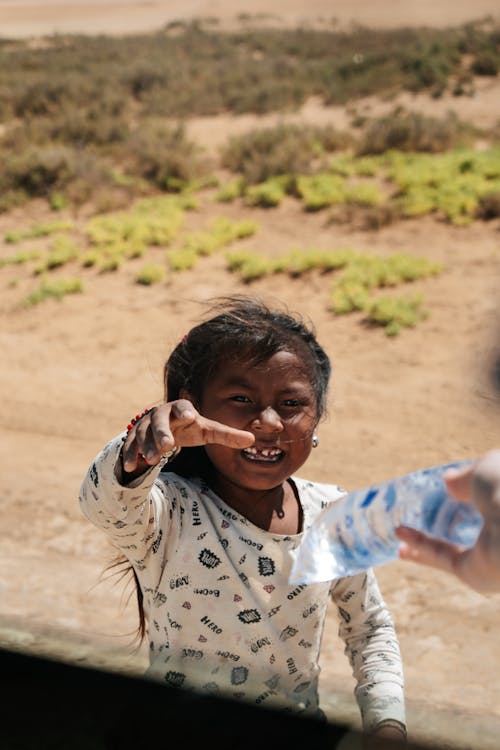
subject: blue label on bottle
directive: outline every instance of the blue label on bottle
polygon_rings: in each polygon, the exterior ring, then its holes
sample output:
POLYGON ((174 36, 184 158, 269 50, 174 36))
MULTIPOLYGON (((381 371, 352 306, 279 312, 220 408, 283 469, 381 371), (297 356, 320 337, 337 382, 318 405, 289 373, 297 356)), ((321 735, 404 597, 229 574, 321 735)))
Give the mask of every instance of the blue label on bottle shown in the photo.
POLYGON ((435 524, 443 499, 443 492, 440 490, 436 490, 426 496, 424 500, 422 509, 423 525, 423 529, 430 532, 434 529, 435 524))
POLYGON ((360 507, 364 508, 369 506, 378 494, 378 489, 371 489, 367 494, 360 507))
POLYGON ((386 511, 391 511, 394 506, 396 502, 396 491, 394 485, 391 484, 387 489, 385 496, 385 503, 386 511))

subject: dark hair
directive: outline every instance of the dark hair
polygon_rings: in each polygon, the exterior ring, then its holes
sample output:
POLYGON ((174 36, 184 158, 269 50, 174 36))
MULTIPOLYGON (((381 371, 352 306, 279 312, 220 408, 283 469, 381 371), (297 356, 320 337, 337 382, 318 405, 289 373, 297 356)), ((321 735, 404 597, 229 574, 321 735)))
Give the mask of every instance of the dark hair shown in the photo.
MULTIPOLYGON (((247 361, 252 365, 261 363, 280 351, 293 352, 303 361, 316 396, 316 416, 318 421, 326 412, 328 386, 331 373, 330 359, 317 341, 314 327, 298 315, 285 310, 272 309, 259 299, 245 296, 231 296, 212 299, 208 312, 210 317, 190 330, 173 350, 164 366, 165 401, 172 401, 180 398, 181 389, 186 389, 196 402, 200 401, 206 384, 220 366, 232 359, 247 361)), ((210 467, 205 450, 201 447, 183 449, 169 465, 169 469, 185 477, 195 474, 208 478, 210 467)))
MULTIPOLYGON (((210 317, 190 330, 173 350, 164 366, 164 395, 166 402, 180 398, 181 389, 186 389, 195 401, 200 400, 206 383, 222 364, 233 358, 255 364, 261 363, 280 351, 292 352, 301 358, 310 376, 311 384, 316 394, 316 416, 318 421, 326 412, 328 386, 331 373, 330 359, 317 341, 314 327, 296 314, 271 308, 258 299, 245 296, 229 296, 212 300, 208 310, 210 317)), ((184 448, 168 465, 168 470, 185 477, 196 475, 208 478, 212 469, 204 448, 200 447, 184 448)), ((118 572, 125 576, 130 569, 135 580, 139 619, 138 635, 141 643, 146 634, 146 626, 142 592, 135 569, 121 556, 109 567, 116 567, 118 572)))

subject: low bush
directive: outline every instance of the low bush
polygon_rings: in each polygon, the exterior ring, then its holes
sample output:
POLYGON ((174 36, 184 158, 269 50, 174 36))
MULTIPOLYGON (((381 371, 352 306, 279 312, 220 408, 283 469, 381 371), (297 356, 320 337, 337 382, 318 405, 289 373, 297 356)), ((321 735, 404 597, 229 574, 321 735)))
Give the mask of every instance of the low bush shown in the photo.
POLYGON ((97 216, 88 221, 85 230, 89 241, 94 245, 100 247, 120 244, 124 252, 131 251, 139 245, 144 246, 152 245, 165 246, 169 245, 176 236, 184 221, 184 212, 181 200, 170 196, 161 196, 139 200, 135 203, 130 210, 97 216))
POLYGON ((249 186, 245 189, 244 194, 245 203, 250 206, 256 206, 266 208, 270 208, 278 206, 282 202, 286 195, 290 179, 287 175, 279 175, 268 179, 258 184, 249 186))
POLYGON ((79 247, 73 239, 68 237, 60 237, 55 239, 49 251, 46 256, 34 269, 35 274, 40 274, 60 267, 78 258, 80 251, 79 247))
POLYGON ((334 204, 346 202, 347 188, 347 184, 346 179, 338 175, 325 173, 308 176, 298 176, 296 183, 296 190, 298 197, 302 200, 304 207, 307 211, 317 211, 334 204))
POLYGON ((11 265, 21 265, 26 263, 30 261, 39 259, 41 252, 38 250, 21 250, 16 253, 12 255, 5 257, 0 258, 0 267, 11 265))
POLYGON ((483 76, 489 76, 496 77, 500 70, 500 52, 495 50, 486 50, 479 53, 473 61, 471 67, 472 72, 476 75, 483 76))
POLYGON ((482 220, 488 221, 493 219, 500 218, 500 190, 497 192, 486 193, 480 197, 476 210, 476 217, 482 220))
POLYGON ((195 232, 185 235, 181 246, 172 250, 167 253, 167 259, 171 270, 180 271, 192 269, 200 256, 206 256, 218 251, 236 241, 253 235, 258 229, 258 223, 247 220, 235 222, 223 217, 217 217, 210 222, 207 230, 195 232))
POLYGON ((19 205, 33 197, 42 197, 50 199, 53 194, 64 194, 71 203, 80 204, 88 201, 98 186, 110 185, 111 181, 107 165, 91 152, 61 145, 46 144, 42 145, 32 145, 18 152, 7 151, 0 143, 0 156, 3 168, 0 177, 0 194, 13 196, 7 201, 3 201, 3 210, 8 210, 15 204, 19 205))
POLYGON ((13 230, 6 233, 4 237, 5 242, 13 244, 30 239, 49 236, 53 234, 72 231, 75 226, 73 221, 69 220, 64 220, 53 222, 36 224, 27 229, 17 230, 13 230))
POLYGON ((381 154, 390 150, 436 153, 448 150, 464 142, 470 134, 471 128, 459 122, 455 115, 449 115, 443 118, 436 118, 416 112, 406 112, 397 110, 389 115, 377 119, 370 123, 365 132, 358 148, 358 155, 368 155, 381 154))
POLYGON ((386 335, 390 336, 394 336, 398 335, 403 327, 415 327, 417 323, 427 318, 430 313, 422 308, 423 300, 422 295, 405 296, 394 297, 384 296, 372 301, 366 306, 367 318, 368 322, 384 327, 386 335))
POLYGON ((188 139, 183 127, 171 127, 155 122, 145 122, 131 135, 126 144, 126 157, 132 160, 131 170, 134 175, 138 174, 159 188, 166 191, 177 192, 188 186, 190 182, 204 176, 208 175, 210 167, 207 161, 203 156, 201 149, 188 139))
POLYGON ((290 174, 306 174, 326 166, 326 156, 340 148, 345 148, 351 141, 348 135, 340 133, 331 127, 317 127, 306 125, 281 124, 276 126, 252 131, 242 136, 232 137, 222 152, 221 160, 224 167, 240 174, 249 184, 262 183, 270 178, 290 174))
POLYGON ((135 277, 136 283, 148 286, 162 281, 165 277, 166 270, 164 266, 150 263, 144 265, 139 271, 135 277))
POLYGON ((42 279, 39 288, 28 295, 24 300, 25 306, 32 306, 40 303, 48 299, 62 300, 68 294, 82 293, 83 289, 83 282, 79 279, 58 279, 54 280, 42 279))

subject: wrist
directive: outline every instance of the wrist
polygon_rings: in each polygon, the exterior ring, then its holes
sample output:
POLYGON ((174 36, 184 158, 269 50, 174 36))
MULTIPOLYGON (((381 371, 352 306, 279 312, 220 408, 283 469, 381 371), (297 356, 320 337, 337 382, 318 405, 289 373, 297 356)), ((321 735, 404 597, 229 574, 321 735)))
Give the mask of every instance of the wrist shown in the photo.
POLYGON ((161 455, 159 459, 156 463, 148 463, 145 459, 142 454, 138 454, 137 459, 137 463, 135 469, 131 471, 126 471, 124 467, 123 452, 123 445, 119 455, 115 473, 120 484, 127 486, 153 469, 161 470, 164 466, 180 452, 180 447, 175 446, 170 450, 161 455))
POLYGON ((371 730, 370 735, 372 738, 380 740, 390 740, 401 744, 405 744, 407 740, 407 733, 406 726, 398 720, 394 719, 384 719, 371 730))

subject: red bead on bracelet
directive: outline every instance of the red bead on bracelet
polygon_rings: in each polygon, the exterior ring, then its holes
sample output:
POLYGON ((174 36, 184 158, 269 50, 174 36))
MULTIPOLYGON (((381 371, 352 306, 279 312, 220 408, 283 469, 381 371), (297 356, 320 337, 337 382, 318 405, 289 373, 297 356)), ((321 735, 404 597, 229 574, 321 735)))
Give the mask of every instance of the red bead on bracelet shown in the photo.
POLYGON ((135 424, 144 416, 152 411, 152 408, 147 408, 140 414, 136 414, 134 418, 132 418, 130 422, 127 426, 127 432, 131 432, 130 431, 135 424))

